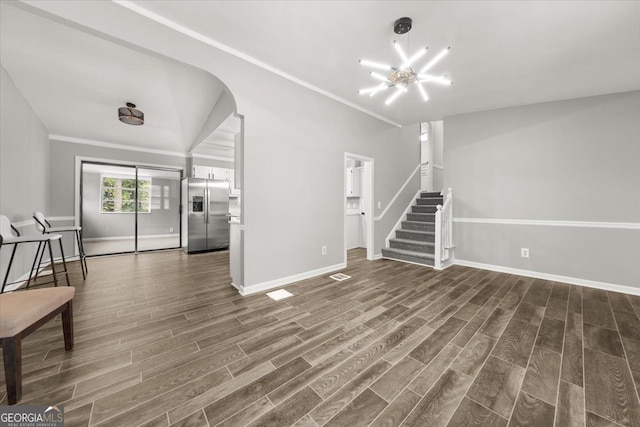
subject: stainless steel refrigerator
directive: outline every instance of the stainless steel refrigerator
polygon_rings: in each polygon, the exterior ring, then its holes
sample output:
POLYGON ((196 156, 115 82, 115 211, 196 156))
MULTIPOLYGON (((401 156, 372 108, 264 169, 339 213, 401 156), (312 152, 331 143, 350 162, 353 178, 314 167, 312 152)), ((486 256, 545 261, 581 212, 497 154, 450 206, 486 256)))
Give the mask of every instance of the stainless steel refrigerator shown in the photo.
POLYGON ((225 249, 229 247, 229 226, 228 222, 229 204, 229 183, 225 181, 196 178, 183 178, 182 183, 182 202, 183 214, 182 249, 188 253, 225 249))

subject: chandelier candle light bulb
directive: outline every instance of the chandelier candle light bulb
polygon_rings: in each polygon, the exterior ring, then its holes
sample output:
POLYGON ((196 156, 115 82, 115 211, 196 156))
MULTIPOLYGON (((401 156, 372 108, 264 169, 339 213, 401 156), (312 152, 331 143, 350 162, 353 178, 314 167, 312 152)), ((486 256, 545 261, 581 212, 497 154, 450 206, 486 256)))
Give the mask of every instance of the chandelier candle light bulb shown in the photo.
POLYGON ((389 65, 367 60, 362 59, 359 61, 362 65, 389 71, 393 70, 393 68, 389 65))
POLYGON ((377 87, 374 91, 370 93, 370 97, 372 97, 379 92, 387 89, 391 86, 386 83, 383 83, 377 87))
POLYGON ((400 57, 403 60, 401 61, 407 62, 408 60, 408 59, 402 48, 398 42, 394 40, 393 44, 400 57))
POLYGON ((436 64, 445 56, 448 54, 451 48, 449 47, 448 47, 442 51, 435 56, 432 60, 423 67, 420 71, 421 74, 424 73, 430 69, 436 64))
POLYGON ((397 87, 397 88, 396 92, 391 95, 385 102, 386 105, 389 105, 397 99, 402 93, 406 92, 406 88, 397 87))
POLYGON ((425 102, 429 100, 428 94, 427 93, 422 84, 422 82, 417 82, 417 84, 419 91, 425 102))
MULTIPOLYGON (((393 40, 393 46, 401 60, 401 64, 398 68, 382 63, 361 59, 358 61, 364 66, 392 72, 387 76, 374 71, 369 72, 372 78, 383 82, 379 86, 363 89, 358 91, 359 94, 368 94, 372 97, 379 92, 392 87, 396 88, 396 91, 386 99, 385 104, 389 105, 395 101, 403 92, 408 92, 408 85, 417 85, 419 93, 425 102, 430 100, 423 83, 432 82, 447 86, 453 85, 452 81, 443 76, 437 76, 425 73, 439 62, 450 50, 450 46, 441 51, 434 57, 418 72, 414 71, 413 64, 422 58, 427 52, 429 48, 425 47, 419 50, 409 58, 407 56, 397 40, 393 40)), ((410 18, 406 17, 396 20, 393 31, 397 34, 404 34, 411 30, 412 22, 410 18)))
POLYGON ((427 52, 428 48, 429 47, 425 47, 425 48, 420 50, 400 66, 400 69, 404 69, 410 67, 413 63, 421 58, 427 52))
POLYGON ((388 78, 387 77, 376 72, 370 72, 370 75, 374 78, 381 81, 385 82, 389 82, 388 78))

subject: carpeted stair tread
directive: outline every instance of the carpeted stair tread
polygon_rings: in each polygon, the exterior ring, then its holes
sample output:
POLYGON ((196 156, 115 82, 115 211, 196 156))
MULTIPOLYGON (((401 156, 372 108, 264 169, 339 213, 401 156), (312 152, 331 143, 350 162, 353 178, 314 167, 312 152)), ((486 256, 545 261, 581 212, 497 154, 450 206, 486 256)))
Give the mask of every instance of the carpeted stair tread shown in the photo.
POLYGON ((421 192, 420 195, 421 198, 427 198, 438 197, 442 198, 444 196, 440 193, 442 192, 421 192))
POLYGON ((410 244, 414 244, 423 246, 428 247, 432 247, 436 245, 432 242, 429 242, 416 240, 400 238, 392 238, 388 240, 391 242, 410 244))
POLYGON ((420 197, 422 198, 417 198, 416 201, 417 205, 428 206, 435 206, 439 204, 443 204, 443 199, 442 197, 438 197, 424 198, 420 197))
POLYGON ((434 242, 436 235, 436 233, 432 231, 420 230, 413 230, 404 228, 400 228, 402 229, 396 230, 396 239, 402 239, 419 240, 425 242, 434 242))
POLYGON ((435 222, 435 213, 408 213, 406 218, 410 221, 419 222, 424 222, 431 223, 435 222))
POLYGON ((435 243, 431 242, 399 238, 390 238, 389 241, 390 247, 394 249, 400 249, 419 252, 424 253, 435 253, 435 243))
POLYGON ((412 213, 435 213, 437 210, 437 206, 435 205, 413 205, 411 208, 412 213))
POLYGON ((435 223, 431 222, 417 221, 412 221, 402 221, 402 230, 418 231, 435 232, 435 223))
POLYGON ((430 254, 407 250, 402 249, 388 248, 383 248, 382 253, 383 257, 396 260, 413 262, 424 265, 433 266, 434 262, 434 255, 430 254))

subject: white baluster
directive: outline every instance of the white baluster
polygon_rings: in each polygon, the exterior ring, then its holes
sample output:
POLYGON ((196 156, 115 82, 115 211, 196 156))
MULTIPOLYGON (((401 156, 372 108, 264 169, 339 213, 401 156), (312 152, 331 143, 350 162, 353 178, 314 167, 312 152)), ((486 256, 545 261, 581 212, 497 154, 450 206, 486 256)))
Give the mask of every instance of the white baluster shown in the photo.
POLYGON ((442 205, 437 205, 436 208, 437 210, 435 214, 435 236, 434 259, 434 269, 441 270, 442 250, 442 205))

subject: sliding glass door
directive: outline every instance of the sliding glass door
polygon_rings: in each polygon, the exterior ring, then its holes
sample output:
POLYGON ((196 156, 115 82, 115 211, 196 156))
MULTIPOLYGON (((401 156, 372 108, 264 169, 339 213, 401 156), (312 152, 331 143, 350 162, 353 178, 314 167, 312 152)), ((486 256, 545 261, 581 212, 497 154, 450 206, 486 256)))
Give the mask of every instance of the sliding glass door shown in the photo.
POLYGON ((175 248, 180 247, 180 185, 181 171, 165 169, 87 162, 83 162, 81 178, 81 224, 83 228, 83 240, 86 254, 90 256, 175 248))
POLYGON ((138 168, 138 193, 137 250, 139 251, 174 248, 180 247, 180 188, 181 172, 172 170, 163 170, 144 168, 138 168))

